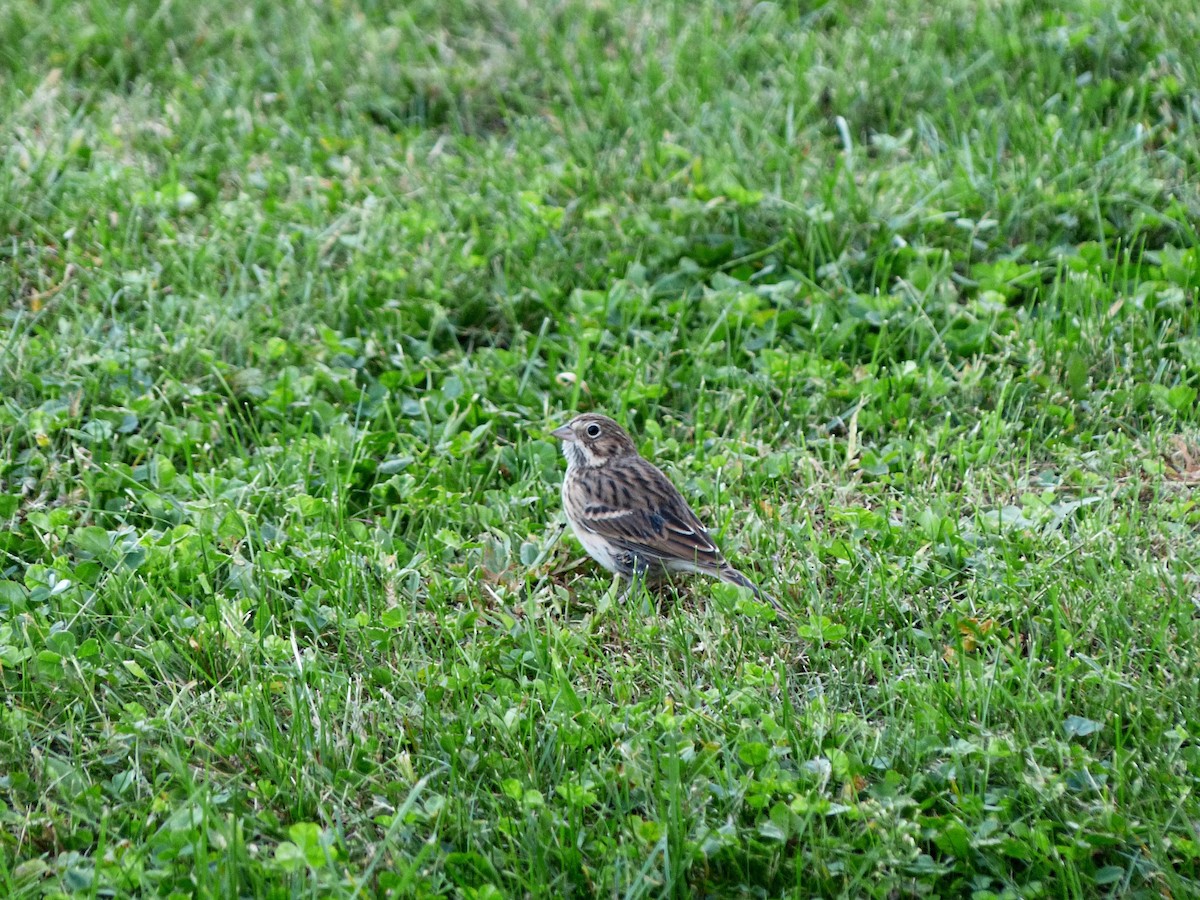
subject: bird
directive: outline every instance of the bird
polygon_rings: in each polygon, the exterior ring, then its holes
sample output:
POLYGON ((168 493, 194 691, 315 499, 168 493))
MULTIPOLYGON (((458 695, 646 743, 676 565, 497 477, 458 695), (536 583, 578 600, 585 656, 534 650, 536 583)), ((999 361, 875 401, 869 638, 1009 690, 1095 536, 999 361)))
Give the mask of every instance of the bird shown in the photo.
POLYGON ((639 454, 631 437, 615 420, 603 415, 585 412, 550 433, 561 441, 568 468, 562 486, 563 507, 567 520, 587 553, 606 569, 630 581, 627 597, 640 581, 678 571, 701 573, 748 589, 780 610, 776 602, 763 594, 751 580, 729 564, 683 496, 662 471, 639 454))

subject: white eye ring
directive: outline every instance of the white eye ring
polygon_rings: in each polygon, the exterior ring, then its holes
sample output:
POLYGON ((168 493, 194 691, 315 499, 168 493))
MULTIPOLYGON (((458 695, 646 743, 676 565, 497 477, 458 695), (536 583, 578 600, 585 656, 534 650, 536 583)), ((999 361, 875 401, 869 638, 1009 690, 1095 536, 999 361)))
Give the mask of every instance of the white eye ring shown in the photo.
POLYGON ((594 423, 589 425, 586 430, 589 437, 594 438, 599 437, 602 429, 598 424, 594 423))

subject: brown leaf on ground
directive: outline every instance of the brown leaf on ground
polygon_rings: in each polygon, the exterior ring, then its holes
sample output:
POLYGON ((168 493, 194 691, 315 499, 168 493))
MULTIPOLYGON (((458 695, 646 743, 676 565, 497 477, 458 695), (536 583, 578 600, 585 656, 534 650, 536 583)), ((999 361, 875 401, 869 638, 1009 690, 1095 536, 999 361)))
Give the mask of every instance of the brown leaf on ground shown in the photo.
POLYGON ((1170 442, 1165 455, 1167 465, 1165 477, 1171 480, 1190 485, 1200 485, 1200 446, 1190 442, 1176 435, 1170 442))

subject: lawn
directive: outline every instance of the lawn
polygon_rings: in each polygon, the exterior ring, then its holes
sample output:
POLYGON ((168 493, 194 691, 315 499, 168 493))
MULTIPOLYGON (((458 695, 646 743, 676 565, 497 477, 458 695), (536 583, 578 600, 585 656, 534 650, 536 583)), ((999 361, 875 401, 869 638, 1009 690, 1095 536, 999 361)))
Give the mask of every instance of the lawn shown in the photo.
POLYGON ((1200 14, 1191 0, 1063 3, 448 0, 276 2, 5 0, 0 22, 0 896, 109 897, 1189 897, 1200 893, 1200 14), (691 577, 629 600, 561 526, 562 457, 550 431, 583 409, 614 415, 685 493, 735 565, 781 602, 783 615, 732 585, 691 577))

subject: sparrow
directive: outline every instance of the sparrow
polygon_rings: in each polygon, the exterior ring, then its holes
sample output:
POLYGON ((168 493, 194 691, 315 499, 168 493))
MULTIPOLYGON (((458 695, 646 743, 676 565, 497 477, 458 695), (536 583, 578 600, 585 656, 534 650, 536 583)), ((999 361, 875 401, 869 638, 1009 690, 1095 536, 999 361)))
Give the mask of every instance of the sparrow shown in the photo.
POLYGON ((561 441, 568 468, 561 488, 565 515, 579 541, 590 556, 608 570, 630 581, 630 592, 639 580, 675 571, 702 573, 751 590, 759 599, 767 599, 750 580, 727 562, 703 525, 676 488, 662 471, 639 454, 631 438, 617 422, 603 415, 589 413, 578 416, 550 433, 561 441))

